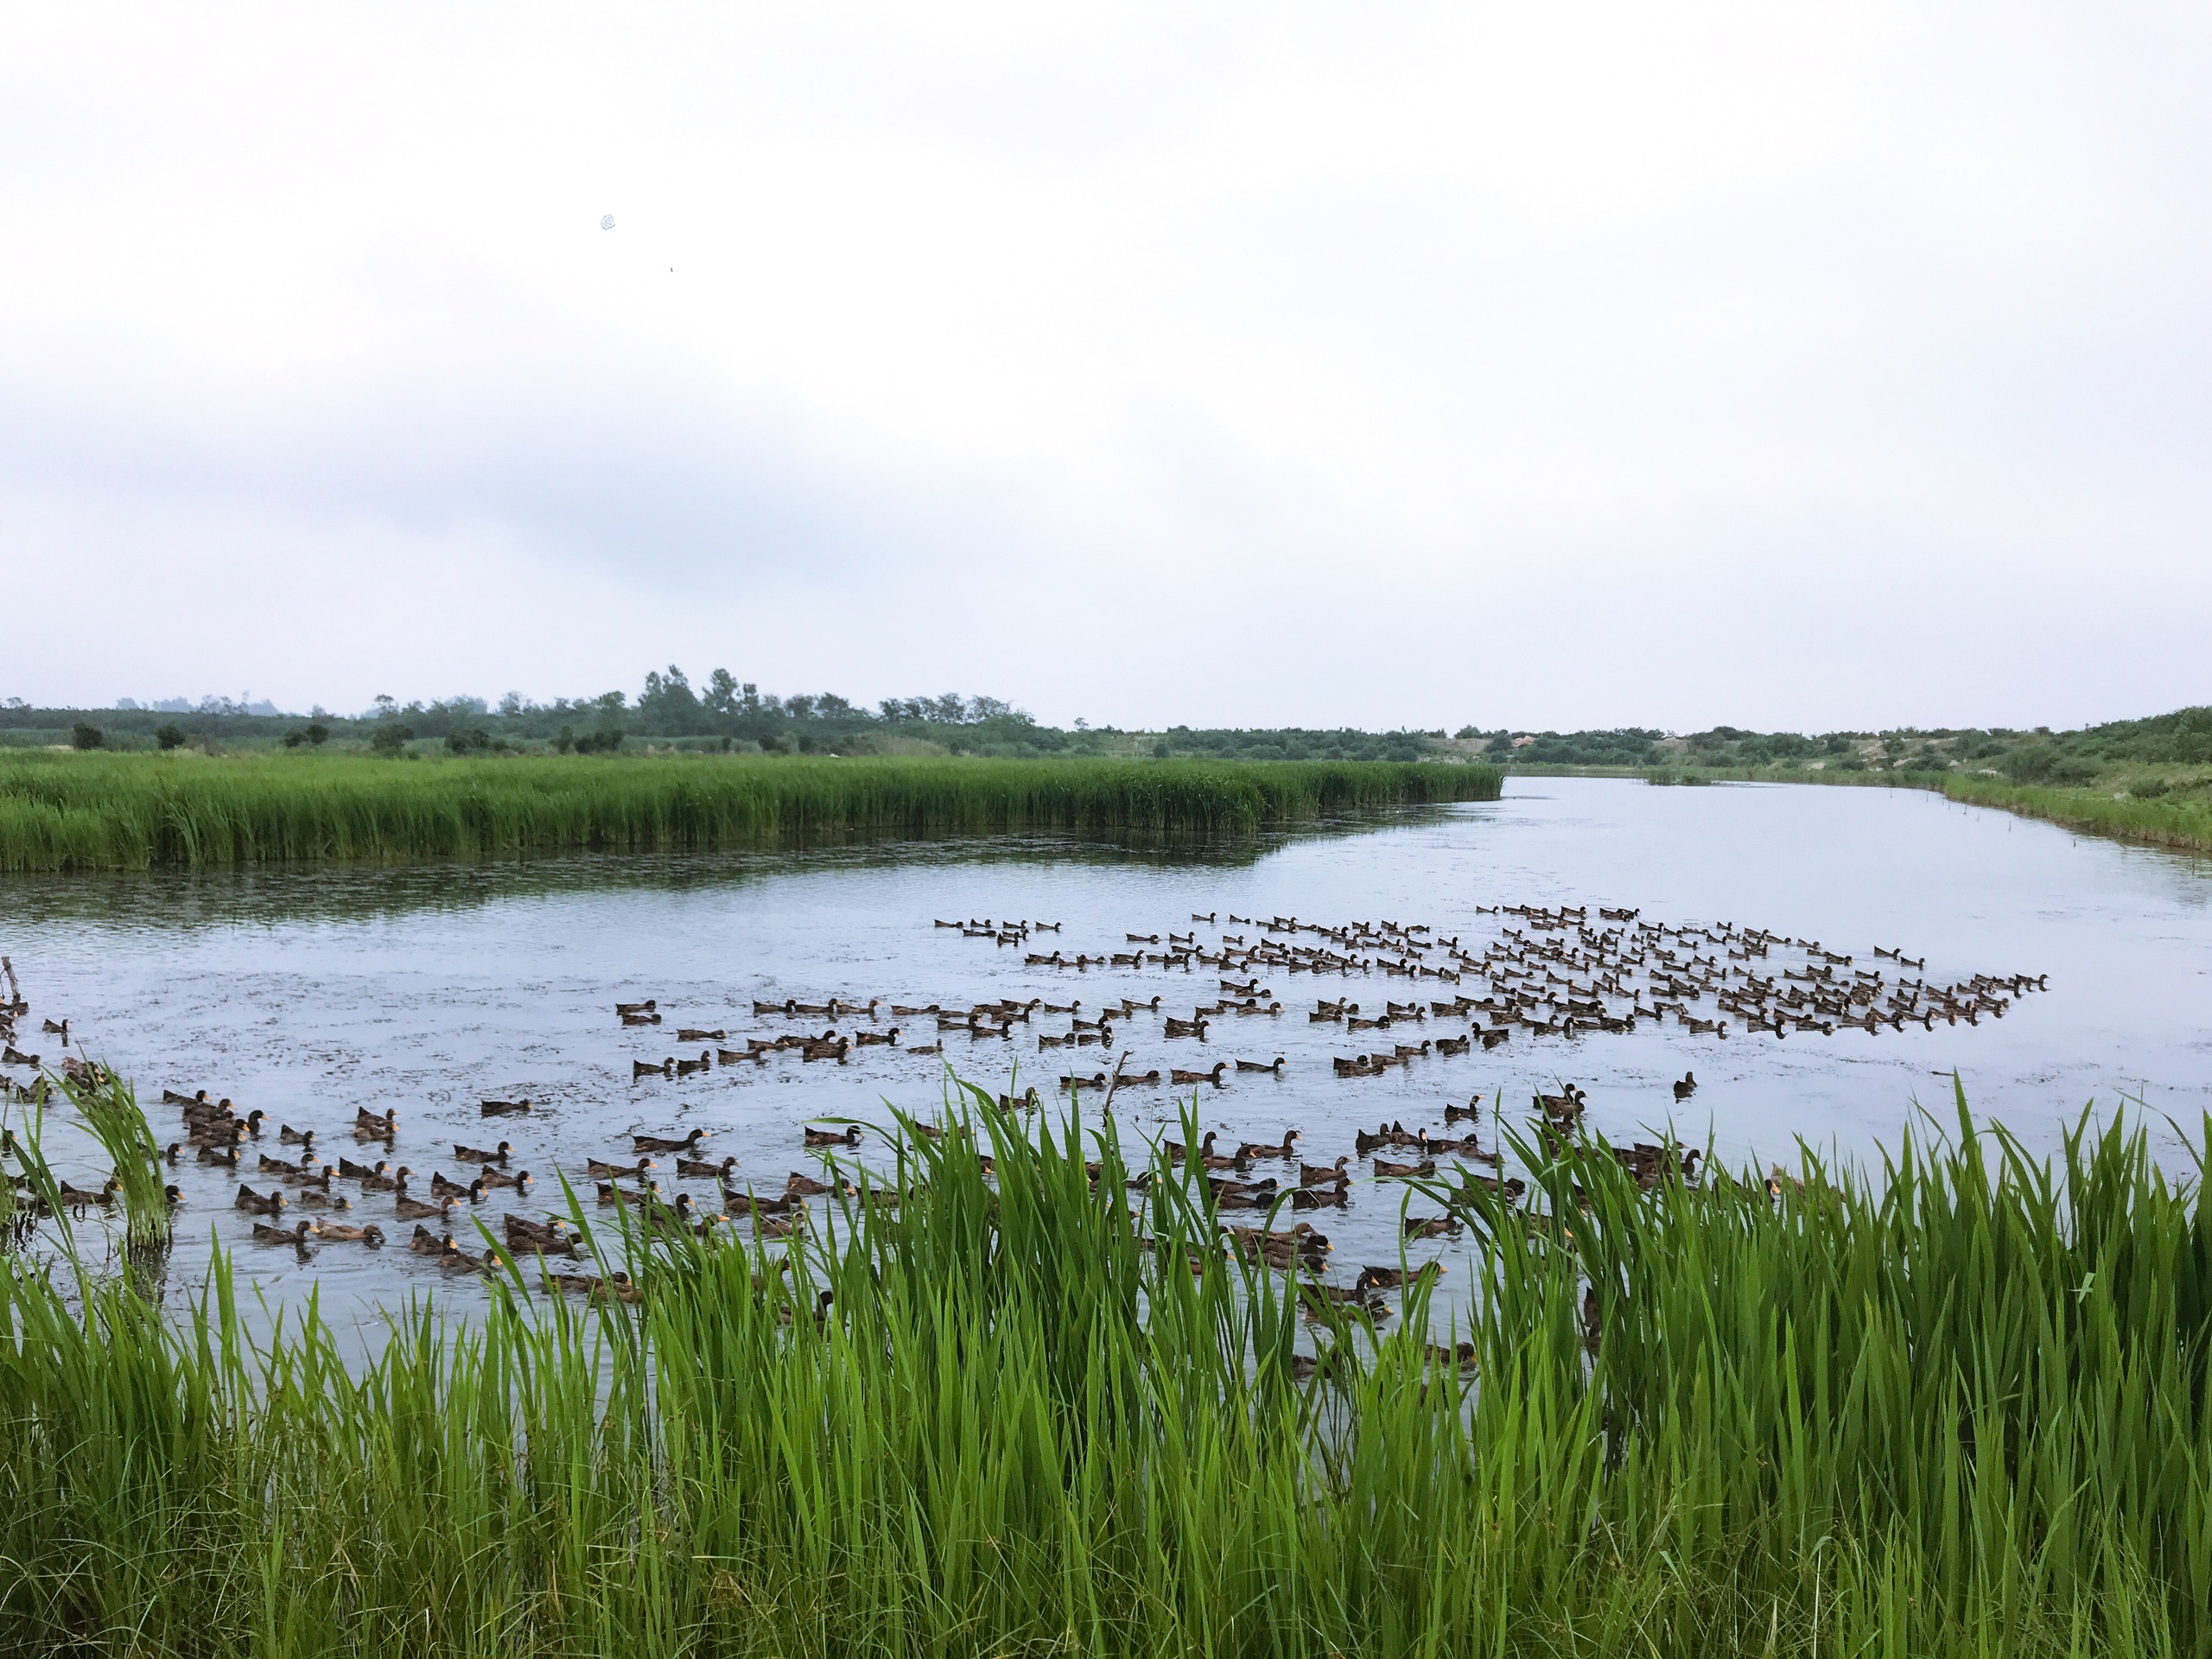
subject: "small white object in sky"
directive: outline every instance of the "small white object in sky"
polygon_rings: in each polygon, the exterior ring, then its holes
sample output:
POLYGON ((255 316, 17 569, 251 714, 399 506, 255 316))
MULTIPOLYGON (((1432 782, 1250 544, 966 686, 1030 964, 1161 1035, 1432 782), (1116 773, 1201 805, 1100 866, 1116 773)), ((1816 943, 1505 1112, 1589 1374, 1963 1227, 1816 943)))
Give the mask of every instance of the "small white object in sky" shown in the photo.
POLYGON ((615 221, 612 213, 602 215, 600 224, 601 230, 609 231, 614 228, 615 221))

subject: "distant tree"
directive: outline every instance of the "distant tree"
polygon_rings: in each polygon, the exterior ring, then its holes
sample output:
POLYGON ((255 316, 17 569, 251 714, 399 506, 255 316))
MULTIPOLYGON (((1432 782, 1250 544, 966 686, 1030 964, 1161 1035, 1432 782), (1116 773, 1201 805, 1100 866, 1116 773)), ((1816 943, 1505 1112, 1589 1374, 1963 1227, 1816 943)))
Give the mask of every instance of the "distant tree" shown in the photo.
POLYGON ((105 746, 105 734, 99 728, 82 721, 74 724, 72 732, 72 744, 76 750, 87 751, 99 748, 105 746))
POLYGON ((395 756, 403 752, 404 746, 415 734, 411 728, 395 721, 388 720, 380 722, 370 739, 370 747, 372 753, 386 756, 395 756))
POLYGON ((303 729, 295 729, 283 734, 282 740, 283 745, 289 749, 296 749, 302 745, 306 741, 306 734, 303 729))
POLYGON ((705 709, 718 715, 734 717, 740 712, 741 686, 727 669, 716 668, 710 675, 700 700, 705 709))
POLYGON ((701 706, 683 670, 671 664, 664 673, 656 671, 647 673, 645 687, 638 701, 638 711, 648 720, 671 731, 678 731, 695 722, 701 706))
POLYGON ((156 729, 154 735, 159 748, 164 752, 183 747, 188 740, 184 730, 173 723, 165 723, 156 729))
POLYGON ((309 743, 318 747, 327 742, 331 734, 330 728, 320 720, 310 721, 304 729, 304 735, 309 743))

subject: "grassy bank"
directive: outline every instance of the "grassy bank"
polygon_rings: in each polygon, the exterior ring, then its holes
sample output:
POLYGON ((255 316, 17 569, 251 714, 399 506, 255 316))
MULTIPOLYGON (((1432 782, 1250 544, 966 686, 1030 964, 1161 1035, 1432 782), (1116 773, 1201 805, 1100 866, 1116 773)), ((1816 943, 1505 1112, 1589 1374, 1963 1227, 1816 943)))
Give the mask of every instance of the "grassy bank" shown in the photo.
POLYGON ((1533 1197, 1571 1224, 1534 1224, 1478 1190, 1449 1195, 1479 1241, 1491 1291, 1470 1331, 1470 1364, 1433 1356, 1420 1296, 1380 1332, 1338 1315, 1316 1338, 1331 1361, 1306 1380, 1290 1363, 1305 1332, 1287 1278, 1185 1247, 1215 1236, 1205 1197, 1163 1168, 1133 1221, 1118 1143, 1065 1127, 1037 1147, 977 1096, 971 1125, 912 1154, 902 1212, 868 1209, 792 1252, 681 1240, 630 1255, 641 1305, 544 1303, 518 1271, 465 1326, 419 1306, 395 1321, 379 1359, 349 1370, 312 1312, 258 1344, 242 1333, 226 1275, 181 1325, 167 1322, 117 1283, 78 1291, 13 1259, 0 1264, 0 1618, 12 1650, 177 1655, 1213 1655, 2188 1653, 2212 1648, 2211 1221, 2199 1183, 2169 1184, 2138 1137, 2082 1130, 2048 1168, 1993 1131, 1899 1146, 1877 1188, 1848 1172, 1770 1192, 1758 1174, 1643 1192, 1598 1148, 1541 1166, 1533 1197), (974 1158, 977 1136, 997 1160, 995 1191, 974 1158))
POLYGON ((0 760, 0 871, 63 871, 289 861, 534 855, 576 850, 694 849, 855 833, 922 834, 1014 830, 1224 834, 1312 819, 1325 813, 1440 801, 1497 798, 1499 775, 1488 766, 1457 765, 849 760, 792 758, 542 757, 408 761, 308 754, 232 757, 44 753, 0 760))
POLYGON ((1994 806, 2076 830, 2198 853, 2212 853, 2212 780, 2197 775, 2174 781, 2152 773, 2134 779, 2135 789, 2012 784, 1996 779, 1946 777, 1936 780, 1948 798, 1975 804, 1994 806))

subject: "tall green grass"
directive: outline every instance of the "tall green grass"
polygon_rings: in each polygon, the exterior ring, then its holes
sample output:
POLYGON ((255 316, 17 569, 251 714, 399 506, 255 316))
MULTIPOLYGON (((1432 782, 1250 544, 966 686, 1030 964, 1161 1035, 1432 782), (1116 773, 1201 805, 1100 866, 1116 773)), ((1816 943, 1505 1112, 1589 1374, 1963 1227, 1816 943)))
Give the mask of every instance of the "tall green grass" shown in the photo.
POLYGON ((1501 776, 1489 766, 1379 763, 570 757, 401 761, 356 756, 38 755, 0 760, 0 871, 93 870, 282 861, 538 855, 582 849, 690 849, 856 833, 923 834, 1033 830, 1084 833, 1236 833, 1338 812, 1430 802, 1497 798, 1501 776))
POLYGON ((1206 1198, 1163 1166, 1134 1218, 1115 1134, 1062 1122, 1035 1143, 977 1092, 952 1134, 906 1151, 902 1211, 857 1210, 796 1249, 601 1237, 639 1276, 643 1304, 578 1306, 526 1293, 537 1268, 521 1263, 466 1323, 416 1303, 394 1317, 379 1357, 350 1370, 313 1308, 265 1341, 248 1338, 226 1268, 181 1323, 111 1286, 76 1307, 22 1262, 0 1274, 0 1624, 15 1650, 178 1655, 719 1655, 2202 1654, 2212 1643, 2212 1463, 2205 1395, 2212 1243, 2201 1183, 2162 1175, 2141 1134, 2079 1124, 2049 1166, 1961 1114, 1955 1139, 1908 1137, 1875 1179, 1815 1168, 1773 1197, 1756 1173, 1641 1192, 1600 1146, 1539 1161, 1537 1192, 1560 1219, 1535 1224, 1480 1190, 1440 1191, 1476 1228, 1484 1280, 1469 1370, 1432 1355, 1423 1300, 1380 1330, 1339 1317, 1317 1338, 1333 1361, 1302 1382, 1289 1363, 1305 1330, 1287 1278, 1184 1250, 1214 1232, 1206 1198), (972 1156, 979 1139, 998 1160, 995 1191, 972 1156))

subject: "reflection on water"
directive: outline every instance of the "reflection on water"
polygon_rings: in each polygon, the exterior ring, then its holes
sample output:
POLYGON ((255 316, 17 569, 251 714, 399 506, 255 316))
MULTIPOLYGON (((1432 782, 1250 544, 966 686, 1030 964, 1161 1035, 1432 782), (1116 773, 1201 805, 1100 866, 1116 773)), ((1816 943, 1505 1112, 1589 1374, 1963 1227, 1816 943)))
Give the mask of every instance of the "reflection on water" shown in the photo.
MULTIPOLYGON (((626 1150, 629 1132, 702 1129, 765 1191, 810 1164, 798 1142, 802 1120, 935 1108, 944 1062, 878 1046, 840 1065, 784 1058, 682 1078, 632 1078, 632 1063, 674 1054, 677 1024, 773 1036, 791 1022, 754 1018, 753 999, 935 1003, 1162 996, 1168 1013, 1213 998, 1211 973, 1145 968, 1069 973, 1024 966, 1023 952, 932 927, 934 918, 1015 916, 1063 923, 1065 953, 1124 949, 1123 934, 1185 931, 1191 912, 1427 923, 1478 949, 1506 922, 1478 908, 1510 902, 1640 907, 1646 920, 1753 925, 1859 954, 1902 944, 1936 983, 1986 972, 2049 974, 2050 989, 1979 1026, 1724 1041, 1642 1020, 1633 1034, 1529 1039, 1366 1079, 1334 1077, 1329 1057, 1352 1050, 1342 1030, 1305 1021, 1316 996, 1405 997, 1401 982, 1274 977, 1284 1015, 1218 1021, 1207 1052, 1131 1020, 1132 1070, 1287 1057, 1281 1075, 1237 1074, 1200 1097, 1203 1124, 1255 1142, 1298 1127, 1309 1160, 1326 1163, 1381 1119, 1441 1128, 1444 1105, 1502 1093, 1510 1107, 1568 1080, 1589 1090, 1592 1123, 1618 1138, 1669 1121, 1732 1160, 1791 1157, 1793 1136, 1859 1154, 1899 1132, 1917 1098, 1942 1108, 1956 1067, 1976 1108, 2049 1145, 2064 1116, 2128 1093, 2185 1122, 2212 1105, 2212 884, 2203 863, 2094 840, 1916 791, 1767 786, 1666 790, 1607 780, 1516 779, 1504 799, 1225 847, 1080 847, 1049 837, 870 844, 791 853, 11 881, 4 940, 38 1019, 67 1014, 86 1048, 137 1080, 145 1096, 204 1086, 321 1135, 334 1157, 359 1107, 401 1113, 395 1161, 456 1174, 451 1146, 512 1141, 535 1173, 626 1150), (668 1017, 662 1027, 624 1029, 612 1004, 652 996, 668 1017), (486 1123, 477 1101, 529 1096, 530 1117, 486 1123), (1678 1108, 1669 1084, 1694 1067, 1700 1090, 1678 1108)), ((266 1285, 286 1294, 319 1276, 327 1303, 384 1300, 435 1272, 400 1251, 328 1247, 302 1265, 283 1249, 252 1249, 228 1179, 189 1166, 175 1281, 190 1281, 211 1226, 266 1285)), ((1336 1240, 1338 1278, 1397 1258, 1398 1190, 1370 1183, 1319 1223, 1336 1240)), ((995 1087, 1109 1063, 1036 1050, 1033 1024, 1012 1040, 948 1036, 944 1061, 995 1087)), ((1116 1103, 1125 1135, 1173 1118, 1173 1097, 1159 1090, 1116 1103)), ((56 1139, 65 1173, 95 1171, 56 1139)), ((666 1181, 705 1201, 712 1185, 666 1181)))
POLYGON ((74 921, 158 929, 194 929, 216 923, 364 920, 427 910, 466 909, 502 899, 572 892, 665 891, 771 880, 802 869, 904 867, 945 861, 988 867, 1008 863, 1164 863, 1188 868, 1246 868, 1286 847, 1340 839, 1440 819, 1450 808, 1421 806, 1385 813, 1340 814, 1319 823, 1235 836, 1132 835, 1082 839, 1046 833, 979 836, 854 836, 830 845, 736 849, 710 854, 579 854, 543 860, 411 861, 387 866, 363 863, 308 867, 111 872, 86 875, 17 875, 6 878, 8 913, 18 923, 74 921))

